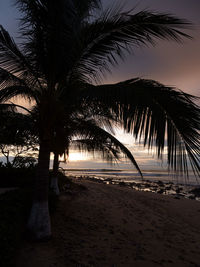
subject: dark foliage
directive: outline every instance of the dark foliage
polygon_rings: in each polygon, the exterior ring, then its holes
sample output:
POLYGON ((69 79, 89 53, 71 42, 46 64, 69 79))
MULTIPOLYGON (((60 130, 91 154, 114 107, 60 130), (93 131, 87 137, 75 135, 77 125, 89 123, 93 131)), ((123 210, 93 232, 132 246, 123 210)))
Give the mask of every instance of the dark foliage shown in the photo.
POLYGON ((15 168, 11 166, 0 166, 0 186, 1 188, 6 187, 12 187, 23 188, 27 187, 31 188, 33 186, 33 182, 35 177, 36 171, 36 167, 31 167, 29 168, 25 167, 15 168))
POLYGON ((29 191, 21 190, 17 190, 8 192, 0 196, 0 241, 1 239, 0 246, 0 252, 1 250, 0 257, 1 267, 12 267, 16 266, 16 261, 17 252, 20 246, 22 239, 23 232, 25 228, 25 225, 30 207, 31 201, 31 195, 29 191))

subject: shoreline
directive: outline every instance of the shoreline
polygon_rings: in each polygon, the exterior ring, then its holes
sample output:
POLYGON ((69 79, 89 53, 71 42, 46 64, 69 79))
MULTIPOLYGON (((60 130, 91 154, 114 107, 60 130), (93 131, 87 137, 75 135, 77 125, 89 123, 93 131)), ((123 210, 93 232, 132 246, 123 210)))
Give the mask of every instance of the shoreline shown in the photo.
POLYGON ((90 181, 92 181, 109 185, 109 184, 127 187, 138 191, 142 191, 155 193, 165 195, 170 195, 177 199, 185 198, 188 199, 200 201, 200 186, 198 185, 192 185, 176 184, 172 182, 164 182, 160 180, 155 181, 157 180, 152 181, 147 179, 144 179, 140 181, 125 181, 122 179, 109 178, 105 178, 98 176, 99 177, 85 175, 77 176, 66 175, 66 177, 70 178, 74 178, 80 181, 82 179, 90 181))

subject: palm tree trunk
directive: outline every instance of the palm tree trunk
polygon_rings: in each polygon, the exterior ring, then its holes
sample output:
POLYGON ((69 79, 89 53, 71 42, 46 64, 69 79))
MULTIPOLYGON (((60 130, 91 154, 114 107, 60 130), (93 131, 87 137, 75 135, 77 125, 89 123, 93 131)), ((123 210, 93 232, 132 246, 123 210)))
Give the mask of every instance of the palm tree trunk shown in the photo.
POLYGON ((42 240, 49 239, 51 235, 51 229, 49 212, 48 203, 48 197, 49 177, 49 173, 50 151, 50 142, 47 140, 41 140, 40 145, 39 157, 38 162, 38 167, 36 176, 32 207, 28 223, 28 229, 30 233, 32 238, 38 240, 42 240))
POLYGON ((58 176, 59 160, 59 154, 56 152, 54 152, 54 156, 53 169, 53 175, 52 175, 50 187, 54 193, 58 196, 60 193, 60 192, 58 184, 58 176))

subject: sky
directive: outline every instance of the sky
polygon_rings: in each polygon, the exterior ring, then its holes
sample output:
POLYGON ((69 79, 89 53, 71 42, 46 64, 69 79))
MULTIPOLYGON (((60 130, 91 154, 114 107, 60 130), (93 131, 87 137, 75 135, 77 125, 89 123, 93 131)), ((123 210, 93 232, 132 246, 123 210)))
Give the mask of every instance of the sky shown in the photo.
MULTIPOLYGON (((144 9, 152 10, 152 11, 169 13, 188 20, 194 24, 193 29, 188 32, 193 38, 193 40, 185 40, 181 45, 174 42, 159 41, 155 47, 141 48, 134 50, 134 55, 130 56, 117 68, 115 68, 113 75, 106 78, 107 82, 113 81, 114 82, 139 76, 145 78, 149 78, 157 80, 167 85, 175 86, 185 91, 195 95, 200 96, 200 55, 199 51, 200 43, 200 0, 164 0, 166 1, 158 0, 142 0, 138 1, 126 0, 127 1, 120 1, 126 3, 126 9, 128 10, 137 5, 136 10, 137 11, 144 9)), ((108 4, 111 1, 105 0, 103 2, 108 4)))
MULTIPOLYGON (((193 40, 184 40, 183 44, 178 44, 174 42, 159 41, 155 47, 151 46, 133 49, 134 54, 128 56, 124 62, 120 61, 119 65, 114 69, 112 73, 108 75, 104 78, 103 83, 114 83, 135 77, 139 77, 153 79, 170 86, 174 86, 186 92, 200 97, 200 55, 199 51, 200 43, 200 0, 120 0, 122 1, 104 0, 102 2, 104 8, 112 6, 119 3, 124 5, 125 11, 134 8, 136 12, 145 9, 153 11, 169 13, 188 20, 194 24, 193 29, 188 32, 193 38, 193 40)), ((139 164, 144 168, 160 167, 163 163, 156 161, 155 157, 150 154, 143 148, 137 144, 134 145, 134 139, 129 135, 125 135, 122 130, 117 130, 117 136, 133 153, 139 164)), ((17 41, 18 31, 18 19, 20 15, 14 6, 12 0, 0 0, 0 22, 17 41)), ((68 165, 73 167, 78 165, 82 167, 93 167, 104 166, 101 160, 96 158, 92 163, 90 157, 87 158, 83 155, 71 153, 73 159, 68 165)), ((125 167, 131 168, 130 164, 124 164, 125 167)))

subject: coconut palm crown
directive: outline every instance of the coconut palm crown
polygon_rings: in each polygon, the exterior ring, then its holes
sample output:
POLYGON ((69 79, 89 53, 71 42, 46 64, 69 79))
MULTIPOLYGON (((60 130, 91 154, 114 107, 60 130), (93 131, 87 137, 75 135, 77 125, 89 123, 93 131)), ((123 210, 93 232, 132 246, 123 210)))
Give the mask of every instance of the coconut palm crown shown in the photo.
POLYGON ((150 148, 156 147, 158 157, 161 157, 166 143, 169 167, 180 172, 188 173, 188 159, 194 171, 198 176, 200 172, 199 132, 200 124, 199 108, 194 103, 194 97, 174 88, 168 87, 154 81, 136 78, 116 84, 98 85, 102 75, 118 63, 118 59, 123 58, 134 46, 153 44, 159 39, 175 40, 179 42, 184 38, 191 38, 183 31, 191 26, 187 21, 167 14, 154 13, 146 10, 137 13, 131 12, 123 12, 114 8, 101 12, 101 1, 95 0, 33 0, 17 0, 16 4, 22 13, 20 29, 21 37, 21 43, 18 47, 6 30, 1 25, 0 32, 0 101, 6 101, 11 98, 19 95, 28 99, 32 99, 36 102, 39 113, 37 124, 39 134, 40 148, 33 206, 29 220, 28 227, 35 238, 40 239, 48 238, 51 234, 48 206, 48 176, 51 145, 58 124, 63 127, 63 120, 66 123, 79 105, 93 105, 106 108, 115 115, 117 120, 126 131, 132 134, 150 148))

